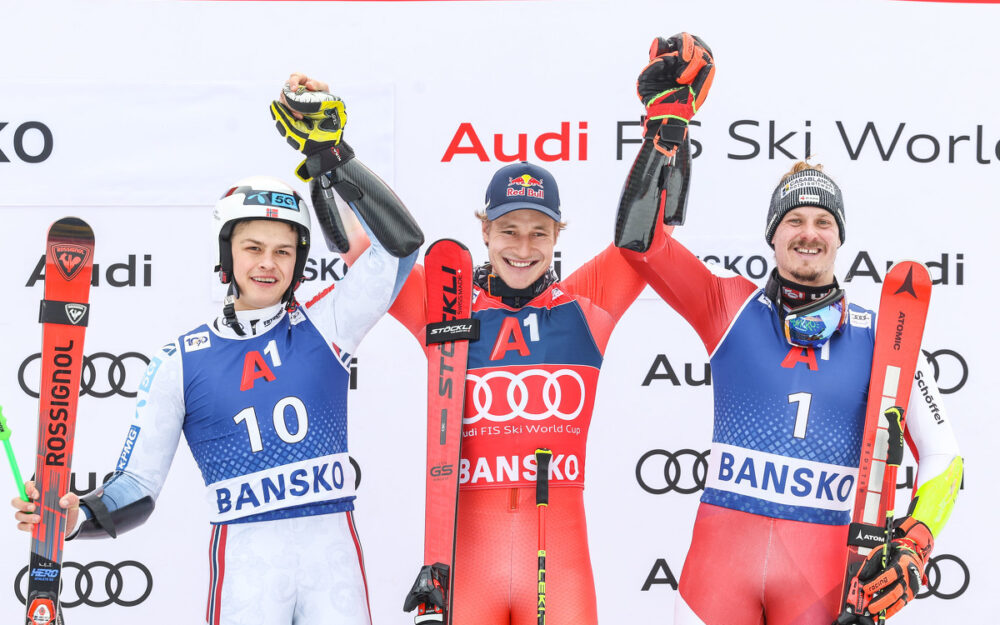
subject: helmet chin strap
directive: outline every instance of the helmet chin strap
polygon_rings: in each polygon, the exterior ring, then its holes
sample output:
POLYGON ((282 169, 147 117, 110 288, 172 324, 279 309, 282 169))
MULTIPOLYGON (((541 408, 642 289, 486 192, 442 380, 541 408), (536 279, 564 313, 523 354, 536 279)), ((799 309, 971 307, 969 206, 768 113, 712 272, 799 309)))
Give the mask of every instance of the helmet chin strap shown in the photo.
POLYGON ((239 292, 235 280, 231 280, 227 293, 224 300, 223 313, 224 318, 227 324, 236 332, 238 336, 246 336, 246 333, 241 323, 239 322, 235 313, 235 301, 239 296, 239 292))

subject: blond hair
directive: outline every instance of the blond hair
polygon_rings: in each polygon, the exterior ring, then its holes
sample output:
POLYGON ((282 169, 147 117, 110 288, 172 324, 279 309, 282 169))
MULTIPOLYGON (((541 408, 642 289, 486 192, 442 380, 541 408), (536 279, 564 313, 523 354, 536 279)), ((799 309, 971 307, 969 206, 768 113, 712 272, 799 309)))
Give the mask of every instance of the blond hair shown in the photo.
POLYGON ((784 182, 793 175, 806 170, 813 170, 823 172, 823 164, 813 164, 806 161, 797 161, 789 171, 782 176, 779 184, 784 182))
MULTIPOLYGON (((478 220, 482 223, 489 223, 490 221, 487 217, 485 209, 481 209, 473 212, 478 220)), ((558 226, 558 231, 562 231, 566 229, 568 225, 568 222, 562 221, 557 222, 558 226)))

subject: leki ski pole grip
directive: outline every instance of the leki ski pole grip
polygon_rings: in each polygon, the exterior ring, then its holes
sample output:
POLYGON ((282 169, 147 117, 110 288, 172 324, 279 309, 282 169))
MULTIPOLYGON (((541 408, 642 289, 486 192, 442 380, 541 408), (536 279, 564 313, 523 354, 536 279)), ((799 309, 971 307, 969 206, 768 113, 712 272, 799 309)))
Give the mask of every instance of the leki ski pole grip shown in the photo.
POLYGON ((2 409, 0 405, 0 440, 2 440, 11 469, 19 494, 20 499, 25 502, 29 502, 24 486, 24 484, 10 441, 11 431, 3 414, 2 409))

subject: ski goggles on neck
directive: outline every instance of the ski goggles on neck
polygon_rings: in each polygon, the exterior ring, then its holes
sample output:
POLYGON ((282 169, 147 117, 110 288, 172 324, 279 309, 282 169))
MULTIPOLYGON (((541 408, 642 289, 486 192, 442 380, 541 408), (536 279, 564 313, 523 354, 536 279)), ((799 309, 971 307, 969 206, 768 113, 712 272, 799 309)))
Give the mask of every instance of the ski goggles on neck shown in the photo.
POLYGON ((784 317, 784 331, 786 340, 792 345, 801 347, 818 348, 825 344, 837 330, 843 326, 847 317, 847 304, 843 289, 833 289, 830 293, 815 302, 790 312, 784 317))

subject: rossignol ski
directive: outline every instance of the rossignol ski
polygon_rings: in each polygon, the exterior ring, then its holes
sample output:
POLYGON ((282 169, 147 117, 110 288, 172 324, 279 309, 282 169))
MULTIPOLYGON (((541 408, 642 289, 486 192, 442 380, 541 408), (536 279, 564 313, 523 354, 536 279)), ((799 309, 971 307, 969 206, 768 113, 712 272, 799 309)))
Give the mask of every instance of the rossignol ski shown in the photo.
POLYGON ((904 261, 894 265, 885 277, 878 311, 873 358, 853 515, 848 534, 848 559, 843 590, 843 608, 834 625, 846 625, 858 622, 863 614, 864 603, 860 585, 855 577, 862 563, 871 550, 882 546, 887 538, 885 524, 889 508, 894 505, 895 472, 889 468, 890 440, 900 437, 905 426, 902 416, 907 408, 921 347, 922 337, 931 295, 931 280, 926 267, 914 261, 904 261), (899 415, 899 429, 888 420, 897 410, 899 415))
POLYGON ((82 364, 84 337, 89 318, 89 296, 94 248, 94 235, 89 225, 78 218, 68 217, 56 221, 49 229, 46 246, 45 284, 39 319, 43 326, 38 436, 35 479, 39 494, 37 505, 41 520, 32 531, 26 606, 26 625, 45 625, 62 622, 59 600, 62 555, 67 514, 59 505, 59 500, 69 489, 71 464, 82 364))
POLYGON ((428 318, 426 342, 428 365, 427 467, 426 482, 424 565, 404 604, 404 612, 418 607, 415 623, 451 623, 453 598, 454 560, 463 411, 469 342, 479 338, 479 321, 471 318, 472 276, 472 260, 468 249, 456 240, 442 239, 432 244, 426 251, 424 261, 428 318))

